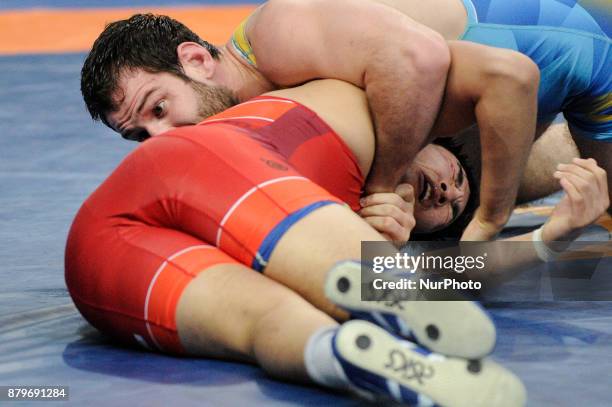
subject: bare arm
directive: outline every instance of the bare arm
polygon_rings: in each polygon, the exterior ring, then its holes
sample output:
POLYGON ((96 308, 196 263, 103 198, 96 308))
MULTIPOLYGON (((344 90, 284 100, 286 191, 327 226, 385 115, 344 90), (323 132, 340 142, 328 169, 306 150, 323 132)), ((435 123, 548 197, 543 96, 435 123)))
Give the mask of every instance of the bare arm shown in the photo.
POLYGON ((458 130, 457 125, 466 126, 475 119, 480 129, 482 167, 480 189, 480 206, 461 239, 468 240, 487 240, 493 238, 507 221, 514 206, 519 184, 535 133, 539 72, 537 66, 528 58, 516 52, 465 42, 450 42, 453 60, 444 104, 433 130, 435 135, 448 135, 458 130))
MULTIPOLYGON (((584 159, 574 158, 570 164, 559 164, 554 174, 565 193, 563 197, 555 207, 546 223, 541 228, 541 242, 527 245, 494 245, 488 247, 502 249, 496 254, 493 250, 489 250, 488 267, 492 272, 492 277, 501 281, 513 278, 523 270, 547 260, 540 257, 535 247, 537 244, 547 247, 560 255, 581 234, 585 227, 595 222, 604 214, 610 202, 608 197, 607 174, 593 159, 584 159)), ((517 236, 504 239, 502 241, 519 242, 531 242, 534 238, 534 231, 517 236)), ((605 250, 606 246, 602 245, 601 249, 605 250)), ((547 261, 554 261, 554 257, 547 261)))
POLYGON ((373 115, 377 138, 377 143, 374 164, 368 179, 367 192, 392 191, 420 148, 425 145, 440 104, 449 63, 448 48, 440 35, 389 7, 366 0, 270 0, 250 20, 247 30, 257 61, 259 70, 270 80, 281 86, 291 86, 314 78, 333 78, 345 80, 365 89, 373 115))

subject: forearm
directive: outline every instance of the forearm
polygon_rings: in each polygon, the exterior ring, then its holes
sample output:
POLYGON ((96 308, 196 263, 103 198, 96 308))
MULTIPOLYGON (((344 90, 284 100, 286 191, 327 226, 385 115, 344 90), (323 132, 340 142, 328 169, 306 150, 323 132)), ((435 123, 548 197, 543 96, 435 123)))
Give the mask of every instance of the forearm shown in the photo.
POLYGON ((485 271, 469 271, 465 273, 465 278, 479 280, 487 284, 489 288, 516 278, 524 272, 553 259, 554 255, 549 258, 540 254, 544 252, 557 253, 564 251, 577 236, 565 236, 563 240, 549 240, 546 236, 545 226, 543 226, 544 233, 539 237, 535 236, 535 231, 490 242, 483 242, 474 246, 466 246, 477 253, 487 252, 486 267, 485 271))
MULTIPOLYGON (((487 272, 485 277, 489 283, 498 284, 515 278, 524 272, 547 262, 554 261, 579 235, 580 231, 562 236, 553 236, 547 233, 546 223, 538 235, 534 231, 488 243, 487 254, 487 272)), ((470 273, 468 277, 478 277, 478 273, 470 273)))
POLYGON ((514 206, 519 184, 533 140, 535 132, 537 105, 537 73, 527 73, 521 78, 509 78, 503 75, 493 79, 476 105, 475 112, 480 129, 482 152, 482 164, 480 190, 480 206, 477 214, 480 220, 501 228, 506 222, 514 206))
MULTIPOLYGON (((476 254, 486 253, 486 266, 484 270, 467 270, 462 277, 466 279, 477 280, 483 282, 487 288, 491 288, 508 281, 515 279, 526 271, 531 270, 544 264, 544 259, 537 253, 536 244, 542 245, 544 242, 533 242, 533 232, 518 236, 501 240, 479 243, 483 246, 478 245, 472 248, 476 254)), ((559 252, 564 248, 558 248, 559 252)))
POLYGON ((395 54, 384 58, 372 59, 375 63, 367 69, 364 83, 376 130, 376 147, 374 160, 366 188, 368 193, 392 191, 402 177, 416 155, 431 139, 429 135, 441 104, 448 70, 449 56, 446 45, 430 39, 426 56, 423 48, 406 51, 403 56, 395 54))

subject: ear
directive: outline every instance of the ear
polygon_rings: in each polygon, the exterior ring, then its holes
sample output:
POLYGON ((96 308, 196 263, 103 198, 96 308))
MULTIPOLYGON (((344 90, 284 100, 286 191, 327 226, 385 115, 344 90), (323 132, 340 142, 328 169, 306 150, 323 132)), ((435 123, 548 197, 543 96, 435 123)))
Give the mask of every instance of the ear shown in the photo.
POLYGON ((194 42, 183 42, 177 46, 177 53, 179 61, 186 75, 190 78, 197 81, 205 83, 209 81, 214 75, 217 64, 217 62, 206 48, 194 42))

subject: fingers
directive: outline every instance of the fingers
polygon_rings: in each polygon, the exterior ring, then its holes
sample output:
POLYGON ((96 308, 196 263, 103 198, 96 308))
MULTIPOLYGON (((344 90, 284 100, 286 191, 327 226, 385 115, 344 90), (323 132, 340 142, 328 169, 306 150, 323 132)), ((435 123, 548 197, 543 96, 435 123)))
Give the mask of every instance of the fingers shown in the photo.
MULTIPOLYGON (((572 164, 560 164, 557 171, 554 173, 554 177, 559 179, 561 185, 567 195, 571 209, 568 213, 568 224, 578 227, 586 226, 594 221, 606 210, 609 205, 609 200, 607 186, 607 179, 605 171, 599 167, 594 159, 574 159, 572 164)), ((563 206, 563 200, 559 205, 563 206)))
POLYGON ((585 178, 571 171, 557 171, 552 175, 556 178, 560 180, 565 180, 570 182, 571 186, 570 191, 575 190, 579 196, 573 195, 569 196, 574 199, 572 200, 577 202, 581 200, 586 197, 595 198, 599 193, 599 189, 593 182, 589 182, 585 180, 585 178))
POLYGON ((380 204, 376 205, 373 205, 362 208, 359 212, 359 215, 362 217, 374 216, 391 217, 398 220, 398 223, 405 224, 404 219, 410 217, 411 213, 407 212, 401 210, 398 206, 390 204, 380 204))
POLYGON ((560 180, 560 184, 568 196, 573 205, 582 206, 583 202, 583 198, 579 190, 572 183, 568 178, 562 177, 560 180))
MULTIPOLYGON (((377 193, 363 197, 360 201, 362 208, 365 208, 377 205, 391 205, 396 207, 403 212, 412 213, 414 206, 414 190, 410 184, 399 184, 394 193, 377 193)), ((384 211, 381 215, 388 215, 384 211)))
MULTIPOLYGON (((571 164, 560 164, 557 169, 563 173, 571 173, 580 178, 585 182, 593 186, 596 186, 598 192, 607 194, 607 178, 606 173, 603 169, 599 167, 594 159, 585 159, 575 158, 571 164)), ((582 182, 578 180, 578 184, 582 184, 582 182)))
POLYGON ((375 218, 374 222, 370 224, 375 227, 378 231, 387 233, 400 239, 409 234, 416 224, 412 211, 402 211, 397 206, 389 204, 381 204, 365 207, 359 211, 359 215, 367 221, 372 218, 375 218), (397 227, 403 229, 398 231, 397 227))
POLYGON ((381 216, 370 216, 363 219, 386 238, 391 241, 400 242, 405 242, 409 239, 411 230, 404 227, 395 219, 391 217, 381 216))
POLYGON ((552 175, 559 180, 565 179, 569 180, 573 186, 577 189, 582 196, 588 198, 596 198, 600 193, 601 189, 594 173, 590 169, 586 169, 575 164, 558 164, 558 170, 552 175))
POLYGON ((583 221, 578 221, 578 218, 584 216, 587 208, 585 200, 591 201, 599 195, 595 186, 590 185, 583 179, 570 172, 556 171, 553 176, 559 180, 561 186, 566 193, 569 200, 569 204, 571 209, 569 213, 571 214, 570 223, 575 226, 582 225, 583 221))
POLYGON ((361 198, 360 203, 363 209, 364 208, 375 205, 387 204, 395 206, 403 211, 410 211, 411 207, 409 203, 402 198, 401 196, 395 193, 376 193, 371 195, 361 198))
POLYGON ((607 195, 608 193, 608 188, 607 175, 606 171, 597 164, 596 160, 592 158, 586 159, 574 158, 573 163, 578 166, 582 168, 591 172, 595 177, 599 187, 601 193, 607 195))
POLYGON ((416 223, 413 215, 414 205, 414 195, 412 187, 408 184, 400 184, 396 189, 394 193, 378 193, 370 195, 361 199, 362 209, 358 212, 361 217, 385 237, 393 241, 399 241, 404 242, 408 240, 411 232, 416 223))
POLYGON ((596 160, 592 158, 585 159, 575 157, 572 161, 574 164, 586 169, 594 170, 597 169, 601 169, 598 165, 596 160))

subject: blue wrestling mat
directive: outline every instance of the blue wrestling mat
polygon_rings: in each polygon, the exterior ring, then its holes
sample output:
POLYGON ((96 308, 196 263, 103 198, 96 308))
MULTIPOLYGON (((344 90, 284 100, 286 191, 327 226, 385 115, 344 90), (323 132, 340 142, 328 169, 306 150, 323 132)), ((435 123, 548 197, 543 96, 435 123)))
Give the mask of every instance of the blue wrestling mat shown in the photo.
MULTIPOLYGON (((116 346, 88 325, 74 307, 65 287, 63 272, 63 253, 68 228, 80 204, 118 163, 133 146, 101 125, 92 123, 84 108, 79 91, 79 75, 84 53, 51 56, 26 56, 0 57, 0 259, 0 386, 49 385, 70 386, 70 400, 66 404, 78 406, 217 406, 362 405, 361 401, 315 388, 289 384, 270 379, 258 367, 212 360, 174 358, 116 346)), ((612 302, 577 302, 490 304, 498 330, 498 344, 493 357, 519 375, 527 386, 530 406, 612 406, 612 302)), ((528 226, 542 221, 533 216, 513 219, 513 226, 528 226)), ((18 402, 0 404, 24 406, 38 403, 18 402)), ((598 236, 606 237, 605 231, 597 230, 598 236)), ((35 1, 22 2, 34 5, 35 1)))

